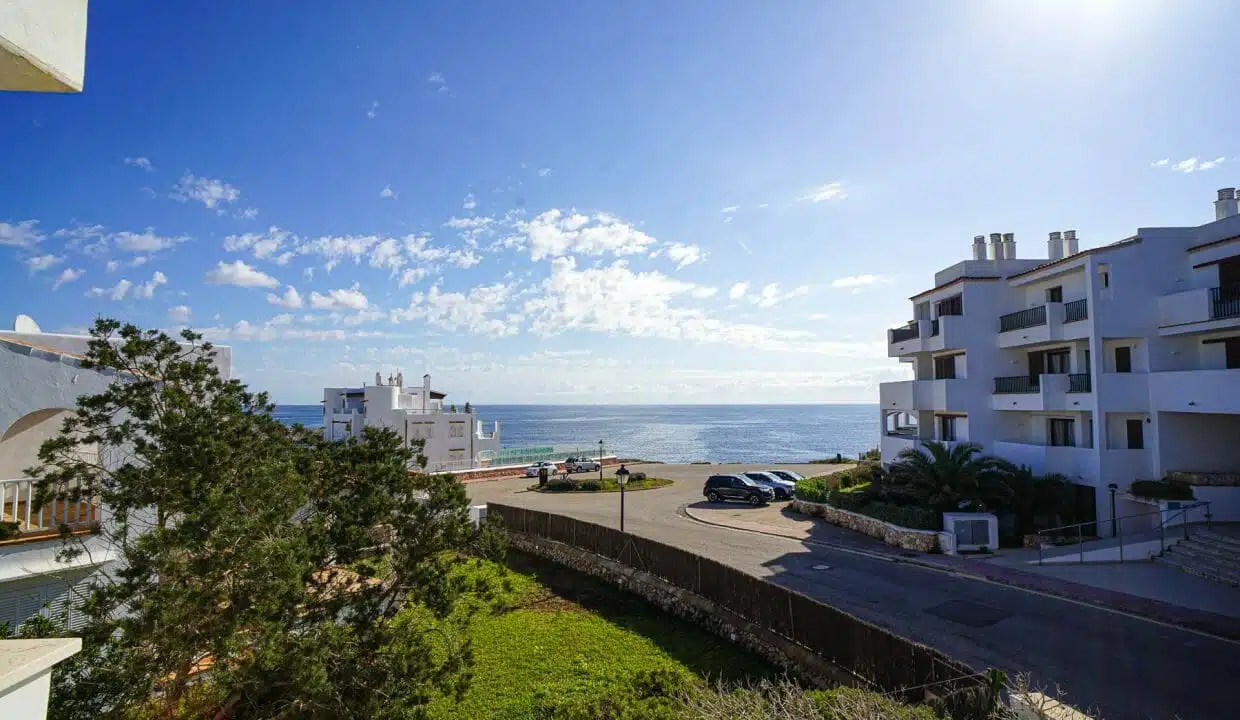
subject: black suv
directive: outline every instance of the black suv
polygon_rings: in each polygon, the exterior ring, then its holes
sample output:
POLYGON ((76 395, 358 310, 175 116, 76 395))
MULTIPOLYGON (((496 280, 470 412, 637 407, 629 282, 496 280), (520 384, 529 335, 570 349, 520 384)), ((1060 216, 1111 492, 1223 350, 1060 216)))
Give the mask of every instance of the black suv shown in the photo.
POLYGON ((715 475, 708 478, 704 487, 703 494, 711 503, 732 500, 740 500, 756 506, 770 502, 774 499, 774 491, 742 476, 732 475, 715 475))

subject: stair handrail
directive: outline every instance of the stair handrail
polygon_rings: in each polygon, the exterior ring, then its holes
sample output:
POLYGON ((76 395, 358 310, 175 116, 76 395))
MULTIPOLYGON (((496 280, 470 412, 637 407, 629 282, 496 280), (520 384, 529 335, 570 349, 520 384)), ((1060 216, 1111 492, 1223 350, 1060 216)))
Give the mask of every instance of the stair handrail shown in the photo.
MULTIPOLYGON (((1085 526, 1111 523, 1119 541, 1120 563, 1124 562, 1123 551, 1122 524, 1123 520, 1154 515, 1162 515, 1168 511, 1161 509, 1121 516, 1101 521, 1088 521, 1040 530, 1035 533, 1038 537, 1037 544, 1039 556, 1038 561, 1040 567, 1043 563, 1043 537, 1049 533, 1076 528, 1079 559, 1080 563, 1084 564, 1083 549, 1083 530, 1085 526)), ((1212 529, 1211 501, 1195 501, 1190 504, 1176 508, 1174 513, 1161 519, 1158 526, 1160 534, 1160 555, 1166 551, 1166 528, 1176 517, 1183 517, 1184 539, 1188 539, 1188 531, 1187 512, 1203 507, 1207 530, 1212 529)))

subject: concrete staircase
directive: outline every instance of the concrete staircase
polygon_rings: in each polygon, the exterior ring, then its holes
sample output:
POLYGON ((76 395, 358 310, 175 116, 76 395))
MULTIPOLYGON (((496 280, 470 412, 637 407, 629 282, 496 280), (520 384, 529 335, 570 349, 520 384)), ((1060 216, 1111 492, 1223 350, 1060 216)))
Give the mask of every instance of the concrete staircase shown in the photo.
POLYGON ((1234 586, 1240 587, 1240 539, 1232 535, 1206 531, 1202 531, 1176 543, 1161 556, 1154 558, 1155 562, 1177 568, 1188 573, 1234 586))

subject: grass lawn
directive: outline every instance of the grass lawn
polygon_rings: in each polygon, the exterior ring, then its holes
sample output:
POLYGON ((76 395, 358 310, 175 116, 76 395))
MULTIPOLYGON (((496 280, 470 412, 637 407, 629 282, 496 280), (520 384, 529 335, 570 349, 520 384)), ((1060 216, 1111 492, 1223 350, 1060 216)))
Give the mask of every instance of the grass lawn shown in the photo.
MULTIPOLYGON (((545 488, 540 488, 537 483, 529 486, 529 490, 552 493, 577 492, 618 492, 621 488, 614 477, 607 477, 601 482, 596 478, 572 478, 574 485, 573 489, 563 488, 561 480, 553 478, 545 488)), ((662 487, 673 484, 673 480, 651 477, 638 480, 630 480, 626 486, 626 492, 637 491, 662 487)))
POLYGON ((475 664, 472 684, 460 705, 441 698, 431 708, 431 718, 502 718, 516 720, 550 717, 549 709, 578 701, 590 704, 628 687, 639 673, 663 669, 734 681, 774 677, 779 673, 760 658, 695 625, 665 613, 634 596, 544 560, 510 551, 508 558, 512 610, 477 616, 473 634, 475 664))

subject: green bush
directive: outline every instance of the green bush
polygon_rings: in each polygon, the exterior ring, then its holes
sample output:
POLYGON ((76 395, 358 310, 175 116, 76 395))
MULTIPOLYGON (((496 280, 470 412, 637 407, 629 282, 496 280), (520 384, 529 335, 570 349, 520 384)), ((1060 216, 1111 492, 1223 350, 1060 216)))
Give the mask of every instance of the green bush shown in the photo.
POLYGON ((580 491, 598 491, 602 489, 602 484, 596 480, 589 480, 579 482, 576 489, 580 491))
POLYGON ((545 488, 546 491, 556 492, 571 491, 576 490, 576 483, 572 480, 553 480, 548 482, 545 488))
POLYGON ((630 474, 629 479, 630 482, 637 481, 643 481, 647 479, 647 474, 644 472, 634 472, 630 474))
POLYGON ((937 531, 942 530, 941 514, 934 509, 915 506, 903 506, 882 502, 869 502, 855 511, 860 513, 892 524, 911 529, 937 531))
POLYGON ((1132 482, 1128 492, 1137 497, 1160 500, 1193 500, 1194 496, 1192 487, 1183 483, 1164 480, 1155 481, 1149 480, 1140 480, 1132 482))
POLYGON ((860 455, 860 460, 865 461, 881 461, 881 452, 879 448, 871 448, 860 455))
POLYGON ((820 476, 797 481, 794 491, 794 496, 798 499, 808 502, 823 503, 828 502, 828 495, 833 488, 833 483, 828 481, 830 476, 820 476))

